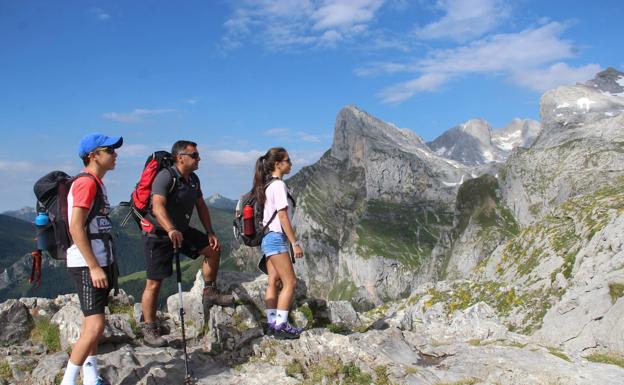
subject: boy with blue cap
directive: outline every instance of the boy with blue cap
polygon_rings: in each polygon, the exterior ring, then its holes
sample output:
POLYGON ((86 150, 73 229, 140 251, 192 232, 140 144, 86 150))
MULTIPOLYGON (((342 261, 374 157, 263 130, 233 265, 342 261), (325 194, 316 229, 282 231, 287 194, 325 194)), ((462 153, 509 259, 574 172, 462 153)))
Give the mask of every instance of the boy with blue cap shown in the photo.
POLYGON ((85 166, 84 170, 74 179, 67 197, 69 228, 73 243, 67 250, 67 265, 69 274, 75 284, 84 318, 79 338, 73 347, 61 385, 76 385, 76 380, 81 368, 83 369, 83 385, 106 385, 103 379, 98 376, 96 360, 98 343, 105 326, 105 308, 108 304, 108 295, 115 278, 114 254, 111 233, 111 222, 109 218, 110 206, 102 179, 107 172, 114 169, 117 157, 116 149, 123 145, 123 137, 111 137, 100 134, 89 134, 82 138, 79 147, 79 155, 85 166))

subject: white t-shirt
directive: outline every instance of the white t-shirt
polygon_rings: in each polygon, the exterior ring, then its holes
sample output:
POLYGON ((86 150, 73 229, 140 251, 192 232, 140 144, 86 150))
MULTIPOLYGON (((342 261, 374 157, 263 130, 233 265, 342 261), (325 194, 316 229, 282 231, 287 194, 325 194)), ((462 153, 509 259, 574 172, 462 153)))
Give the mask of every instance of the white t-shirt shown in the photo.
MULTIPOLYGON (((72 212, 74 207, 78 207, 91 209, 94 203, 97 187, 96 183, 99 183, 103 193, 104 205, 100 211, 103 215, 96 215, 88 226, 91 233, 97 233, 110 232, 112 227, 111 222, 106 216, 110 211, 110 206, 107 196, 106 188, 96 176, 97 182, 90 178, 85 176, 77 179, 72 183, 67 198, 68 202, 68 218, 70 227, 72 222, 72 212)), ((76 244, 72 244, 67 250, 67 267, 86 267, 88 266, 82 254, 76 244)), ((91 246, 94 254, 100 266, 107 266, 108 264, 106 248, 103 239, 91 239, 91 246)), ((111 252, 111 262, 115 259, 111 252)))
MULTIPOLYGON (((288 199, 287 188, 286 184, 281 180, 274 180, 268 187, 265 192, 266 198, 263 216, 263 224, 265 227, 274 212, 288 207, 287 211, 289 220, 292 221, 293 209, 292 202, 288 199)), ((282 227, 278 216, 277 214, 268 227, 268 231, 278 232, 283 233, 282 227)))

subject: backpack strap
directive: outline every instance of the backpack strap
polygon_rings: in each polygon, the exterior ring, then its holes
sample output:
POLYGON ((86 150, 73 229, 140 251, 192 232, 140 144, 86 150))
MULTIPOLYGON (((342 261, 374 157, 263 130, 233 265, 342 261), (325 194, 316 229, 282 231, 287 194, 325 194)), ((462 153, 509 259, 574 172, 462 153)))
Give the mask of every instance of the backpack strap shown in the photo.
POLYGON ((81 177, 88 177, 92 179, 96 185, 97 189, 93 204, 88 214, 86 221, 86 225, 87 235, 89 236, 93 235, 90 232, 89 225, 92 220, 96 217, 104 204, 103 199, 103 193, 102 188, 97 180, 95 176, 87 172, 82 172, 74 177, 74 181, 81 177))
POLYGON ((175 173, 171 168, 175 166, 170 166, 172 167, 168 167, 165 169, 169 172, 171 179, 171 187, 167 190, 168 195, 171 195, 177 186, 178 180, 175 173))
MULTIPOLYGON (((278 212, 276 209, 267 223, 267 224, 263 226, 262 233, 264 234, 273 220, 274 220, 278 212)), ((277 180, 281 180, 281 178, 275 177, 272 176, 265 185, 264 189, 266 190, 269 186, 272 183, 277 180)), ((294 200, 290 194, 287 189, 287 199, 291 199, 293 203, 293 208, 297 206, 294 200)))

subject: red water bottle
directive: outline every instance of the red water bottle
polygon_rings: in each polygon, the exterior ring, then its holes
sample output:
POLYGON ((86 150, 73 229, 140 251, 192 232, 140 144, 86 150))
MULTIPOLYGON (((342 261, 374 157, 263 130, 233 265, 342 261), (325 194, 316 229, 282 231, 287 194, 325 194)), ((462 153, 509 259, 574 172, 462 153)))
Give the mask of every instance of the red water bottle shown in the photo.
POLYGON ((254 211, 253 206, 249 205, 245 205, 243 209, 243 234, 250 237, 254 235, 255 231, 254 226, 254 211))

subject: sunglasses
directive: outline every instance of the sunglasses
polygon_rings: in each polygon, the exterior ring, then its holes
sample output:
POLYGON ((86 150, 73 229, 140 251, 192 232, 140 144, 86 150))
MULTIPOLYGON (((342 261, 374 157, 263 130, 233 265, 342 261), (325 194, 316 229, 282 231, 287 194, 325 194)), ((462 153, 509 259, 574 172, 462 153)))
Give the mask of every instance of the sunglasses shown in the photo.
POLYGON ((112 147, 102 147, 95 150, 97 152, 106 152, 106 153, 111 155, 116 153, 114 148, 112 147))
POLYGON ((284 162, 286 162, 290 165, 292 165, 292 162, 290 158, 286 159, 281 161, 284 162))
POLYGON ((177 155, 185 155, 191 157, 193 159, 197 159, 199 158, 199 154, 198 152, 195 152, 191 153, 180 153, 177 155))

